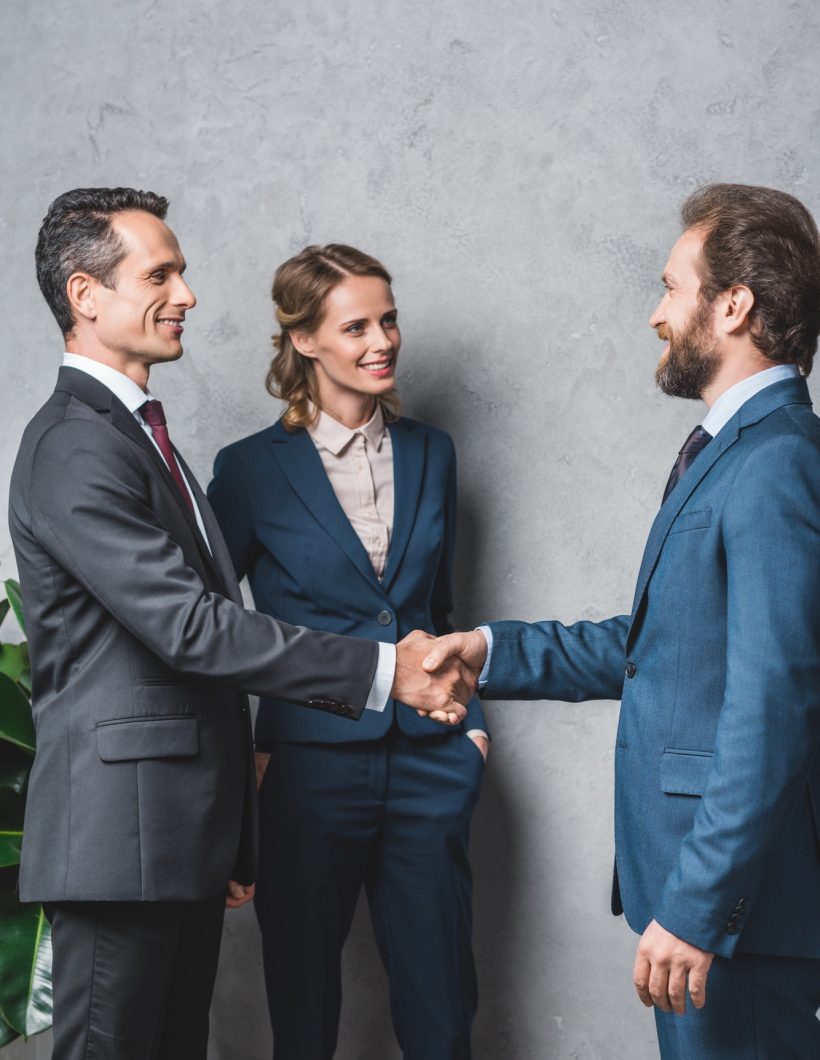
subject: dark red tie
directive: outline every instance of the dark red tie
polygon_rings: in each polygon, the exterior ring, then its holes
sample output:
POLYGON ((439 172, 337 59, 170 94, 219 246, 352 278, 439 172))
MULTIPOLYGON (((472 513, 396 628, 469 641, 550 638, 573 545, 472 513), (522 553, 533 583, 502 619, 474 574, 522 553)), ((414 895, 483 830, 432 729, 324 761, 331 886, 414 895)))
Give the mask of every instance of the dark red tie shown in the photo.
POLYGON ((663 496, 662 504, 667 498, 701 451, 713 437, 699 424, 691 433, 686 440, 671 471, 663 496))
POLYGON ((149 400, 140 407, 139 411, 146 423, 150 426, 152 434, 167 464, 171 474, 185 502, 193 513, 194 511, 192 499, 183 478, 170 441, 165 417, 162 405, 158 400, 149 400))

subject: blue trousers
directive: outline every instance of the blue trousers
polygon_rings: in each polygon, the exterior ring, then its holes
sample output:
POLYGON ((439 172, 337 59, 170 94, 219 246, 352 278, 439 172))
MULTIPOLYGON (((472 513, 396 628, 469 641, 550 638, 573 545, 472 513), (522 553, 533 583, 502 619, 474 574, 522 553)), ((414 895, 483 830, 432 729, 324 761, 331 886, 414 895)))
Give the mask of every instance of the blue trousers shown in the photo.
POLYGON ((255 903, 262 935, 266 983, 274 1040, 274 1060, 330 1060, 336 1048, 341 1000, 341 953, 362 886, 366 889, 375 936, 389 980, 391 1011, 396 1035, 406 1060, 470 1060, 470 1030, 477 1006, 477 985, 471 944, 472 882, 467 850, 469 821, 479 793, 484 766, 480 751, 466 735, 457 732, 430 739, 408 739, 395 726, 382 741, 353 744, 276 744, 260 790, 260 860, 255 903))
POLYGON ((708 976, 706 1006, 696 1011, 689 1002, 683 1017, 654 1010, 662 1060, 818 1060, 820 1056, 820 1021, 815 1017, 820 1001, 820 960, 743 954, 730 959, 715 957, 708 976))

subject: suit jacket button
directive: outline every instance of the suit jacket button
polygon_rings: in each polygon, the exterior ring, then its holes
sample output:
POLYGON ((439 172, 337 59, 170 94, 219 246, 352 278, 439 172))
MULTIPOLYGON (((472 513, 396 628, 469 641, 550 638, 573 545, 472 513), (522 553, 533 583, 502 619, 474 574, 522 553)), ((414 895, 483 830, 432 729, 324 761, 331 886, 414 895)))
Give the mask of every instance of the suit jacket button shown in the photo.
POLYGON ((391 612, 385 609, 379 612, 377 619, 378 623, 382 626, 388 626, 392 623, 393 619, 391 612))
POLYGON ((739 925, 735 922, 731 922, 727 924, 725 929, 728 934, 733 935, 737 934, 739 931, 739 925))
POLYGON ((627 678, 631 679, 636 675, 637 671, 637 666, 632 660, 628 660, 626 664, 625 670, 625 674, 627 678))

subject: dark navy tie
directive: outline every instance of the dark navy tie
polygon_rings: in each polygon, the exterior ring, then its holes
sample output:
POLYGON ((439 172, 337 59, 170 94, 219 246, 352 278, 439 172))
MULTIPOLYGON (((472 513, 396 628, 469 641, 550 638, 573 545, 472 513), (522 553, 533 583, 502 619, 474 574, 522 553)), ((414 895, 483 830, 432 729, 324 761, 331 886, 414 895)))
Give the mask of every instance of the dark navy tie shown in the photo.
POLYGON ((161 403, 156 400, 150 400, 143 404, 139 410, 144 420, 148 424, 183 499, 193 513, 193 502, 184 481, 171 444, 163 408, 161 403))
POLYGON ((680 451, 669 477, 663 496, 662 504, 667 498, 701 451, 713 437, 699 425, 689 435, 680 451))

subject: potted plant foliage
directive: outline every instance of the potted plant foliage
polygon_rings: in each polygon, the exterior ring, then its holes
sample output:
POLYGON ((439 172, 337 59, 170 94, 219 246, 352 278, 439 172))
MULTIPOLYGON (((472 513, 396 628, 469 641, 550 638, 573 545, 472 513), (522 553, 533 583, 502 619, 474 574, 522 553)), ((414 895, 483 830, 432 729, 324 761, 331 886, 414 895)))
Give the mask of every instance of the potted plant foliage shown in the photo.
MULTIPOLYGON (((20 1036, 29 1037, 50 1027, 52 1005, 50 928, 39 903, 20 903, 17 896, 17 880, 27 785, 34 754, 35 736, 30 707, 31 679, 27 643, 0 643, 0 1048, 20 1036)), ((0 600, 0 623, 12 612, 25 634, 19 586, 13 579, 4 582, 5 599, 0 600)))

